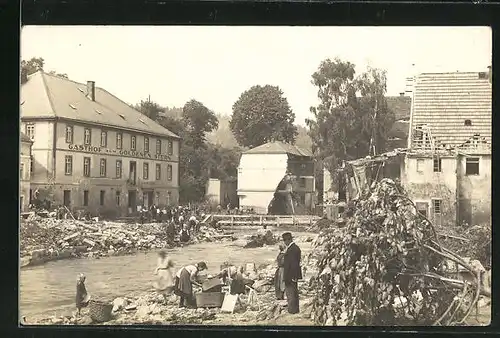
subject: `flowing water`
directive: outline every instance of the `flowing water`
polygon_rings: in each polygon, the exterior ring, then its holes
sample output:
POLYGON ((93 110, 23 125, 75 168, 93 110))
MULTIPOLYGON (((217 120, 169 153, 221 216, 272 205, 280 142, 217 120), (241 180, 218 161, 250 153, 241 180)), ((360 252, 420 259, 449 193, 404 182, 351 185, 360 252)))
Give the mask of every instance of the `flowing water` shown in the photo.
MULTIPOLYGON (((153 273, 157 262, 157 252, 149 252, 128 256, 105 257, 100 259, 79 259, 50 262, 40 266, 25 268, 20 271, 20 316, 26 316, 28 320, 35 318, 63 315, 75 311, 76 278, 79 273, 84 273, 87 277, 86 285, 89 292, 94 298, 102 298, 111 300, 121 296, 131 296, 145 291, 152 290, 152 283, 155 277, 153 273)), ((242 249, 245 239, 232 242, 206 243, 195 244, 184 247, 169 250, 169 254, 173 258, 177 268, 200 261, 206 261, 208 266, 208 273, 218 272, 221 264, 228 261, 236 265, 240 265, 253 261, 257 267, 261 264, 273 263, 277 254, 277 246, 266 246, 262 248, 242 249)), ((310 248, 310 243, 297 241, 303 252, 303 258, 310 248)), ((299 239, 315 234, 294 232, 294 237, 299 239)), ((250 233, 246 232, 236 232, 237 237, 242 238, 250 233)))

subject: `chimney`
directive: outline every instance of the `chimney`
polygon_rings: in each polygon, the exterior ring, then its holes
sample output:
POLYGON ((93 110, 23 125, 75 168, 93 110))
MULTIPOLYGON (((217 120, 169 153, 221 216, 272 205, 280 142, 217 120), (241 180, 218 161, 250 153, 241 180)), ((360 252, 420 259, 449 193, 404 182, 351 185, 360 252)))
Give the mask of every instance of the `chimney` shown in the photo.
POLYGON ((87 81, 87 96, 90 100, 95 101, 95 82, 93 81, 87 81))
POLYGON ((405 96, 405 92, 400 92, 400 96, 403 97, 405 96))
POLYGON ((489 82, 492 83, 492 66, 488 66, 488 74, 489 82))

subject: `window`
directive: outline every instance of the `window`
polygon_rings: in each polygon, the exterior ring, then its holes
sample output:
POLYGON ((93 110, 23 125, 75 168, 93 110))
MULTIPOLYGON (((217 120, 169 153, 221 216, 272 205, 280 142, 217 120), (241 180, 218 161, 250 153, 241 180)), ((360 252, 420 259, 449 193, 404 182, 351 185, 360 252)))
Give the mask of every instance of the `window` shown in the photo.
POLYGON ((119 132, 116 135, 116 148, 118 149, 122 149, 123 143, 123 134, 119 132))
POLYGON ((121 205, 120 204, 120 193, 121 195, 120 191, 116 191, 115 198, 117 206, 121 205))
POLYGON ((466 175, 479 175, 479 158, 466 158, 466 175))
POLYGON ((423 216, 427 218, 428 216, 428 203, 426 202, 416 202, 415 205, 418 212, 423 216))
POLYGON ((442 166, 441 158, 435 157, 434 156, 433 163, 433 172, 441 172, 441 164, 442 166))
POLYGON ((30 156, 30 173, 33 173, 34 169, 34 157, 32 156, 30 156))
POLYGON ((149 137, 144 137, 144 152, 149 152, 149 137))
POLYGON ((73 126, 67 125, 66 128, 66 143, 72 144, 73 142, 73 126))
POLYGON ((105 191, 104 190, 100 190, 100 205, 103 206, 104 206, 105 195, 105 191))
POLYGON ((441 214, 442 212, 441 205, 442 207, 442 200, 438 199, 433 199, 433 211, 435 215, 441 214))
POLYGON ((478 74, 478 78, 481 79, 486 79, 488 78, 488 74, 485 72, 479 72, 478 74))
POLYGON ((90 177, 91 167, 91 158, 89 157, 84 157, 83 162, 83 176, 86 177, 90 177))
POLYGON ((116 160, 116 178, 122 178, 122 160, 116 160))
POLYGON ((169 140, 168 143, 168 155, 172 155, 173 153, 173 142, 169 140))
POLYGON ((106 177, 106 170, 107 164, 106 159, 101 159, 100 162, 100 177, 106 177))
POLYGON ((156 164, 156 180, 161 180, 161 164, 156 164))
POLYGON ((72 163, 73 157, 71 155, 67 155, 66 157, 65 155, 65 175, 72 175, 72 163))
POLYGON ((25 133, 30 139, 34 139, 35 129, 35 124, 33 123, 27 123, 25 126, 25 133))
POLYGON ((149 163, 144 163, 143 166, 143 178, 144 180, 148 180, 149 178, 149 163))
POLYGON ((91 145, 91 129, 89 128, 85 128, 84 131, 84 144, 87 145, 91 145))
POLYGON ((131 150, 136 150, 136 136, 132 135, 131 138, 131 150))
POLYGON ((172 165, 168 164, 170 165, 167 165, 167 179, 168 181, 172 181, 172 165))
POLYGON ((466 119, 464 122, 464 126, 472 126, 472 121, 470 119, 466 119))
POLYGON ((20 179, 23 180, 24 178, 24 163, 21 163, 20 166, 20 179))
POLYGON ((161 140, 159 139, 157 140, 156 141, 156 154, 161 154, 161 145, 162 147, 161 140))
POLYGON ((422 159, 417 159, 416 166, 416 168, 417 172, 422 173, 423 173, 424 169, 424 167, 425 161, 422 159))
POLYGON ((88 190, 84 190, 83 195, 83 206, 88 206, 89 196, 89 192, 88 190))
POLYGON ((101 139, 100 146, 103 147, 107 147, 107 132, 105 131, 101 131, 101 139))

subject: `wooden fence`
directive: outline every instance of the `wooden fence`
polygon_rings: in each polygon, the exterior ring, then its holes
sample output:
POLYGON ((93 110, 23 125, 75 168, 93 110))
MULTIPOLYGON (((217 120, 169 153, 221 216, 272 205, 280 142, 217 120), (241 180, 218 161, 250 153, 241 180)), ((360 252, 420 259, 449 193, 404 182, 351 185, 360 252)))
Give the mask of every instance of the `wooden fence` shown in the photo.
POLYGON ((204 222, 209 222, 215 219, 220 225, 227 226, 239 226, 237 225, 246 226, 274 226, 278 227, 283 226, 311 226, 321 218, 315 215, 239 215, 224 215, 210 215, 205 218, 204 222))

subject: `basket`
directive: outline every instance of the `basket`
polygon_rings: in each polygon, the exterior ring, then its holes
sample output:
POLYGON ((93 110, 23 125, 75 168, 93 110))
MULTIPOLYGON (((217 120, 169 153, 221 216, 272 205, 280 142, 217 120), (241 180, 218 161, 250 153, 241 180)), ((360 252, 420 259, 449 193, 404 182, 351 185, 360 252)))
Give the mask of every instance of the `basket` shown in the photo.
POLYGON ((99 323, 106 322, 112 319, 112 314, 113 304, 109 303, 110 302, 96 301, 90 301, 89 304, 89 314, 92 320, 99 323))

